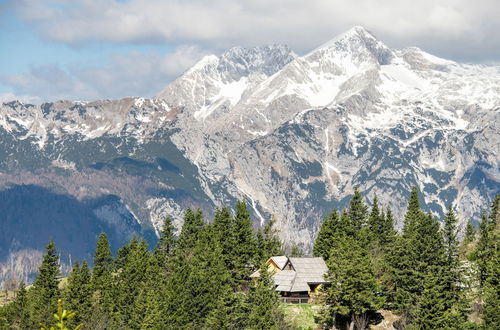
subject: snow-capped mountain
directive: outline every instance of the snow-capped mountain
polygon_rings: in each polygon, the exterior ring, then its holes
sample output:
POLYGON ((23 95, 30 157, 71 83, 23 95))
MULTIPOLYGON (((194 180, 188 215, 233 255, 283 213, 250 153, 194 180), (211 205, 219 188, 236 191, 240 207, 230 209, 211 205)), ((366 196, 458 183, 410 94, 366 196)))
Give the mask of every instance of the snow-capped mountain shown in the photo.
POLYGON ((176 125, 182 129, 171 138, 199 168, 205 181, 225 183, 231 193, 239 193, 251 199, 256 214, 275 214, 285 237, 307 244, 311 242, 322 214, 335 205, 342 205, 357 186, 370 198, 376 195, 402 215, 410 187, 416 183, 424 193, 427 208, 440 216, 449 204, 455 205, 464 221, 479 214, 499 189, 500 67, 462 64, 432 56, 417 48, 390 49, 361 26, 354 28, 300 57, 280 52, 280 60, 272 58, 276 68, 265 75, 255 71, 232 77, 229 83, 223 78, 225 67, 217 65, 228 55, 206 57, 157 96, 168 103, 184 107, 176 125), (221 92, 235 86, 234 94, 221 92), (199 91, 212 90, 217 85, 216 91, 208 94, 199 91))
POLYGON ((500 189, 500 67, 463 64, 435 57, 417 48, 391 49, 362 27, 355 27, 303 56, 296 55, 286 46, 273 45, 248 49, 236 47, 219 56, 206 56, 152 99, 131 98, 117 101, 61 102, 33 106, 15 102, 2 105, 0 113, 0 133, 4 139, 0 163, 2 184, 30 184, 57 189, 80 200, 114 195, 136 222, 158 229, 164 216, 172 214, 179 223, 183 208, 190 205, 207 209, 242 197, 249 201, 256 219, 262 222, 274 214, 284 239, 310 246, 322 217, 333 207, 344 207, 357 186, 369 200, 377 195, 383 205, 392 207, 401 222, 410 188, 416 184, 424 194, 426 209, 440 217, 450 203, 455 206, 462 222, 477 218, 500 189))

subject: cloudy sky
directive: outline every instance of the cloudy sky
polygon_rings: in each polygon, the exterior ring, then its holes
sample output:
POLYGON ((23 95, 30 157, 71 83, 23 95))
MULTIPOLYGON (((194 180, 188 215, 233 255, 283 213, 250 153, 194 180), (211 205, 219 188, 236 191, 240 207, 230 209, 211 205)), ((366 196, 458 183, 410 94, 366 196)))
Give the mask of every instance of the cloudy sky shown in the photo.
POLYGON ((496 0, 356 0, 92 0, 0 0, 0 102, 15 98, 33 102, 61 99, 84 100, 138 96, 151 97, 207 53, 219 54, 232 46, 252 46, 273 43, 288 44, 297 54, 303 54, 355 25, 362 25, 390 47, 399 48, 417 46, 435 55, 459 61, 479 63, 500 63, 500 3, 496 0))

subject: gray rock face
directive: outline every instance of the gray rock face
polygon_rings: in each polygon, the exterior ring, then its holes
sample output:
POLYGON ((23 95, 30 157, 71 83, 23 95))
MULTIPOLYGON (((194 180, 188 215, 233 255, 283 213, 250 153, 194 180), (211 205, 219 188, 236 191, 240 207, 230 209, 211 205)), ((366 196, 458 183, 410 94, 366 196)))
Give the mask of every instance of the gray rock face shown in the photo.
MULTIPOLYGON (((297 56, 285 46, 266 46, 247 49, 236 46, 220 56, 207 56, 164 89, 155 99, 130 98, 116 101, 74 102, 63 101, 34 106, 17 102, 3 104, 0 109, 0 184, 6 192, 12 186, 32 185, 70 196, 81 202, 87 215, 113 232, 130 234, 147 229, 158 232, 165 215, 173 216, 176 225, 180 227, 183 210, 190 205, 208 210, 243 197, 248 201, 257 222, 264 222, 274 215, 285 242, 297 242, 309 249, 323 216, 333 208, 344 208, 357 186, 370 201, 376 194, 383 205, 392 207, 400 227, 411 187, 417 184, 425 196, 425 209, 440 217, 449 203, 456 207, 462 223, 477 218, 500 189, 499 153, 500 147, 500 67, 461 64, 435 57, 416 48, 390 49, 363 28, 355 27, 303 56, 297 56), (130 233, 123 228, 134 227, 130 233)), ((39 250, 41 246, 8 245, 0 248, 0 261, 24 258, 23 251, 39 250)))
MULTIPOLYGON (((284 238, 310 246, 322 216, 333 207, 344 207, 356 186, 370 199, 375 195, 395 211, 400 226, 410 188, 416 184, 425 195, 425 208, 440 217, 450 203, 460 212, 462 223, 477 216, 491 201, 493 195, 500 190, 499 178, 500 67, 461 64, 435 57, 416 48, 398 50, 390 49, 363 28, 355 27, 302 57, 297 57, 284 66, 277 65, 272 75, 265 74, 240 87, 236 97, 217 91, 206 94, 185 92, 216 86, 225 86, 225 70, 216 64, 226 60, 225 56, 205 58, 186 74, 167 87, 160 95, 167 103, 184 106, 183 113, 175 124, 180 129, 173 137, 174 143, 198 166, 202 179, 209 187, 214 182, 225 185, 231 195, 248 198, 254 206, 254 213, 264 221, 265 216, 275 215, 284 238)), ((240 77, 232 75, 231 82, 249 78, 246 70, 240 77)))

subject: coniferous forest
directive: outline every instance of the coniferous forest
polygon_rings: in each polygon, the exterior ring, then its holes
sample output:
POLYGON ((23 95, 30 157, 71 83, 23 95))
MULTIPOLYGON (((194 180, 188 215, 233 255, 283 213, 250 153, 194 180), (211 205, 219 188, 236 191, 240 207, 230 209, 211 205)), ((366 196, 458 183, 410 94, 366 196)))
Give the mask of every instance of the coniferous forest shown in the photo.
MULTIPOLYGON (((15 301, 0 308, 0 329, 40 329, 42 323, 46 328, 89 329, 292 329, 297 326, 289 322, 264 262, 270 257, 286 253, 271 220, 258 232, 253 231, 250 215, 244 202, 237 202, 233 212, 227 207, 217 209, 213 221, 207 221, 200 210, 187 209, 180 234, 176 235, 171 219, 166 219, 157 246, 149 247, 144 239, 135 237, 113 256, 105 233, 100 234, 91 265, 85 260, 74 263, 72 271, 67 278, 61 278, 57 249, 52 241, 48 243, 38 275, 32 287, 20 282, 15 301), (250 280, 249 275, 260 268, 260 278, 250 280)), ((413 188, 401 232, 395 230, 392 212, 374 199, 369 207, 357 190, 347 208, 341 211, 334 210, 324 218, 311 254, 324 258, 329 270, 324 277, 332 284, 321 287, 316 303, 318 308, 315 321, 318 327, 326 329, 364 329, 381 321, 380 310, 388 310, 398 317, 393 326, 397 329, 500 329, 500 210, 500 194, 483 216, 478 229, 469 223, 463 236, 458 234, 457 216, 451 206, 441 221, 422 211, 417 190, 413 188)), ((295 246, 290 254, 301 254, 295 246)))

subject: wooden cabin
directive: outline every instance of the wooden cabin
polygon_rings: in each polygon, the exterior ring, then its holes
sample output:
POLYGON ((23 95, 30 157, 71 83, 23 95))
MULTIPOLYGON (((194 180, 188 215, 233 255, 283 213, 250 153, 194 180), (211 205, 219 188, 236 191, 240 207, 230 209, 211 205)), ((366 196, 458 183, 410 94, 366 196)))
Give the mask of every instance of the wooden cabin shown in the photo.
MULTIPOLYGON (((322 257, 295 257, 278 256, 267 259, 268 271, 273 273, 272 278, 275 284, 275 290, 279 292, 283 302, 290 303, 310 303, 314 298, 317 293, 320 286, 330 283, 323 278, 328 269, 322 257)), ((254 278, 261 276, 258 271, 250 276, 254 278)))

